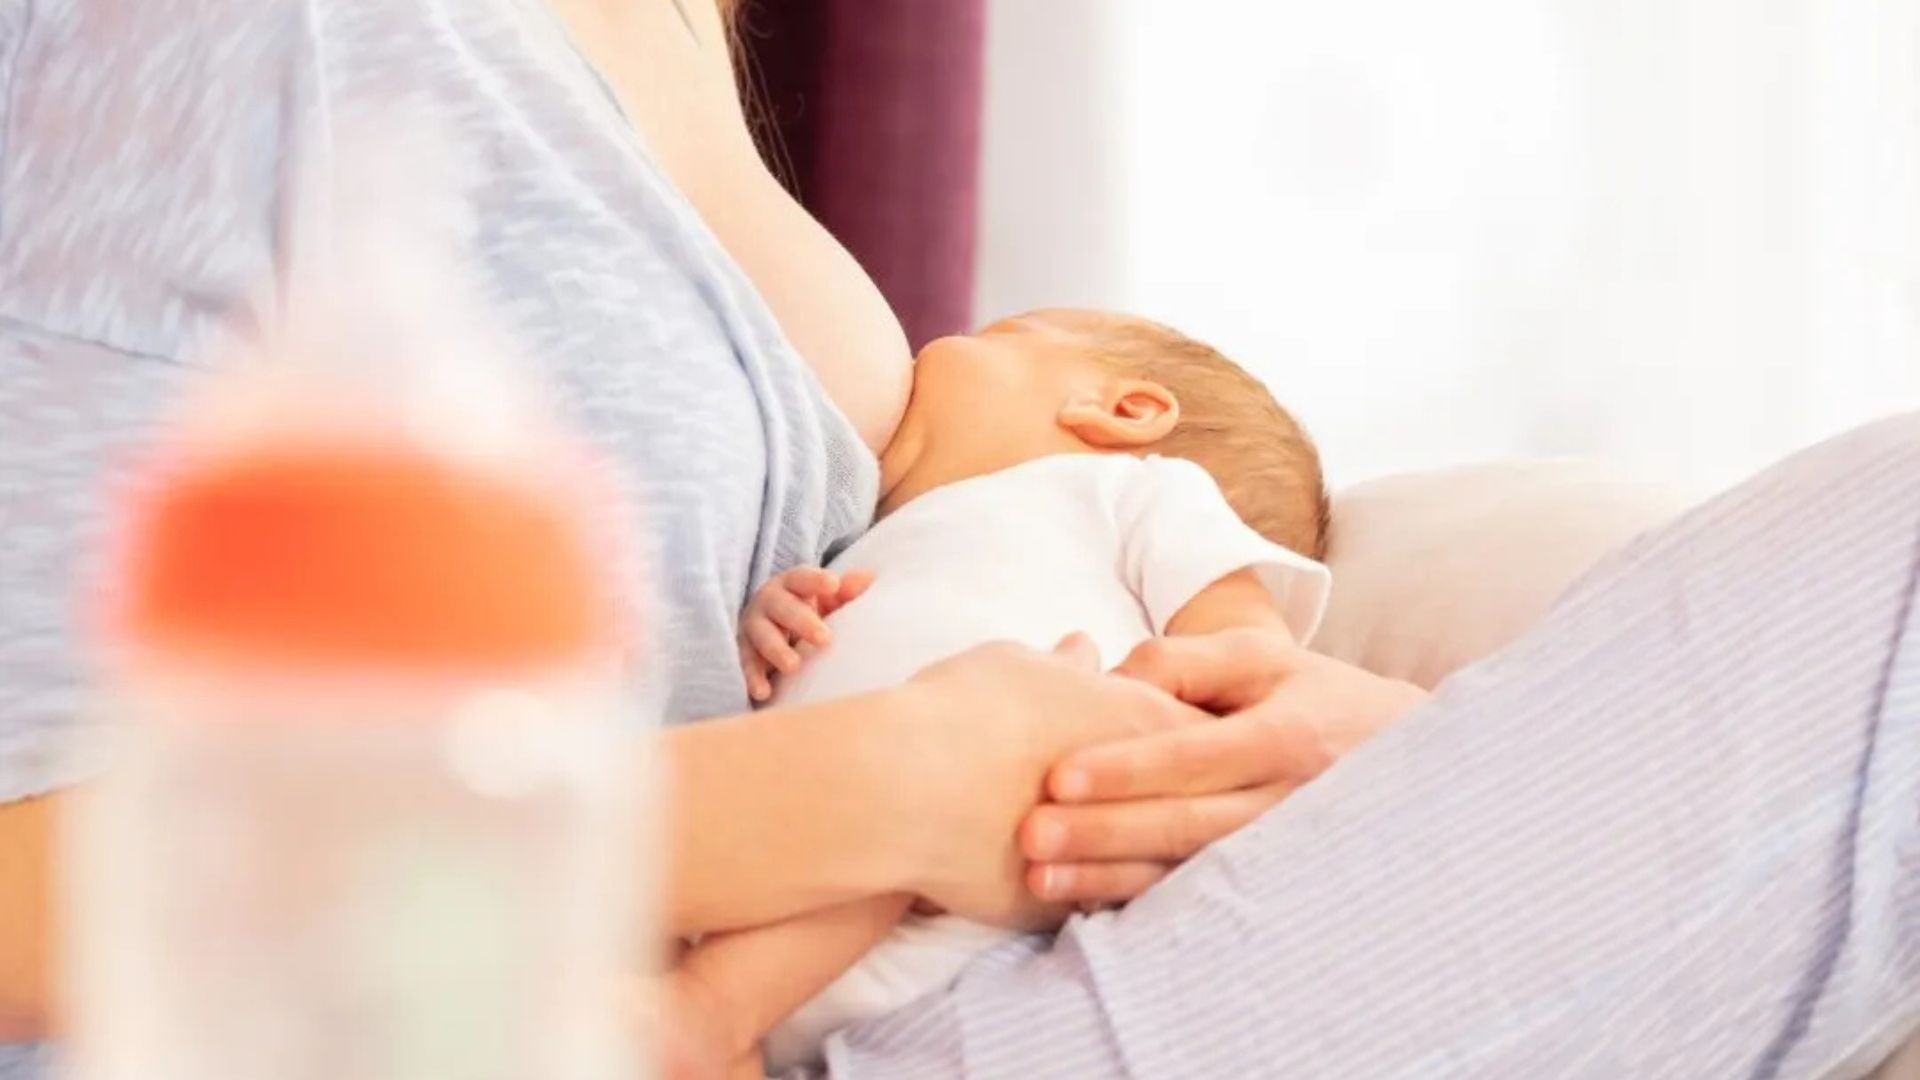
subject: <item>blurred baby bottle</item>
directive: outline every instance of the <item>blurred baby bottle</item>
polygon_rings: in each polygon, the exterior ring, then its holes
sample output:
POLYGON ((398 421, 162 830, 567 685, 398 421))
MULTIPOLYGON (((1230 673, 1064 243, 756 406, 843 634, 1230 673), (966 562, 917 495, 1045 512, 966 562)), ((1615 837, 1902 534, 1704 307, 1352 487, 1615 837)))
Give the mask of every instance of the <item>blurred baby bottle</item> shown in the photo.
POLYGON ((267 335, 225 346, 204 392, 164 437, 124 501, 98 622, 106 683, 102 778, 81 794, 69 834, 70 1075, 85 1080, 609 1080, 640 1075, 630 1022, 616 1010, 618 978, 638 965, 641 750, 620 718, 624 640, 603 500, 573 446, 512 381, 482 318, 395 252, 331 265, 366 269, 310 283, 267 335))

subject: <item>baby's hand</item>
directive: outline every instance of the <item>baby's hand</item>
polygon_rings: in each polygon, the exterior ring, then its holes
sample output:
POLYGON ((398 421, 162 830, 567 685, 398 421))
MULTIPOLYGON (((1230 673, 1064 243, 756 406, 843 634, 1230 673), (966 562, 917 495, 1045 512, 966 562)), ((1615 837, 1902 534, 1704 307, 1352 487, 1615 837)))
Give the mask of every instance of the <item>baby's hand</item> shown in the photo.
POLYGON ((874 580, 871 571, 855 571, 844 576, 816 567, 798 567, 774 577, 754 596, 742 618, 739 635, 740 656, 751 699, 760 703, 771 697, 773 672, 791 674, 801 667, 801 658, 794 644, 803 641, 824 648, 832 637, 824 618, 861 595, 874 580))

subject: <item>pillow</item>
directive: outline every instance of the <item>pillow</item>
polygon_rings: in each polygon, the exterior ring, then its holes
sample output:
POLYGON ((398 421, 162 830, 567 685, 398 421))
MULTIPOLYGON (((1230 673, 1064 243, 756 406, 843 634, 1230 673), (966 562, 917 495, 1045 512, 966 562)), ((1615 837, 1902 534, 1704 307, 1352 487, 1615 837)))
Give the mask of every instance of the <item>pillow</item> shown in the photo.
POLYGON ((1571 582, 1606 553, 1648 528, 1669 520, 1693 501, 1673 487, 1626 478, 1595 463, 1562 460, 1478 465, 1382 478, 1346 488, 1333 498, 1327 560, 1334 576, 1330 607, 1313 645, 1317 650, 1380 673, 1431 688, 1455 670, 1503 646, 1524 632, 1571 582))

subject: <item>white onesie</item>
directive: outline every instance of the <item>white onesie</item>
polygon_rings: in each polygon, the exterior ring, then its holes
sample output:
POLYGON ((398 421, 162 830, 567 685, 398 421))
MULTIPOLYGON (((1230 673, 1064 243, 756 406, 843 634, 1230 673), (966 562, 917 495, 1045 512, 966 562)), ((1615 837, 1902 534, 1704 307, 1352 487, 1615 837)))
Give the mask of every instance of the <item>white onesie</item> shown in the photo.
MULTIPOLYGON (((1089 634, 1109 667, 1164 627, 1202 589, 1232 572, 1253 567, 1271 591, 1293 634, 1304 643, 1323 613, 1330 578, 1325 566, 1264 539, 1241 521, 1203 468, 1181 459, 1084 454, 1048 457, 932 490, 886 517, 831 564, 834 571, 872 570, 876 579, 866 594, 828 618, 835 640, 778 685, 774 704, 789 705, 836 698, 900 684, 931 663, 989 641, 1012 641, 1045 650, 1076 630, 1089 634)), ((770 1034, 765 1044, 768 1069, 775 1073, 818 1059, 824 1037, 846 1024, 885 1013, 949 983, 975 954, 1016 935, 950 916, 911 917, 857 964, 770 1034)))

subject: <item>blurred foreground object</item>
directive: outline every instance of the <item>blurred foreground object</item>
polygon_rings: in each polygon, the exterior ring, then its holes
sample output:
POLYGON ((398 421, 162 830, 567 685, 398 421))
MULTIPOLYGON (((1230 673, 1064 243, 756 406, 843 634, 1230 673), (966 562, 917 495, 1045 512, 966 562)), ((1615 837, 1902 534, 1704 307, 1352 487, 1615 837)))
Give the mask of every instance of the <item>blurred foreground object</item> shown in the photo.
POLYGON ((270 335, 227 349, 204 394, 158 449, 128 502, 100 625, 111 717, 106 776, 77 803, 69 850, 71 1076, 92 1080, 616 1078, 639 1076, 628 1030, 609 991, 636 962, 637 749, 616 722, 623 645, 606 538, 595 536, 592 473, 493 361, 501 347, 464 303, 396 251, 366 249, 368 275, 326 274, 302 285, 270 335))

